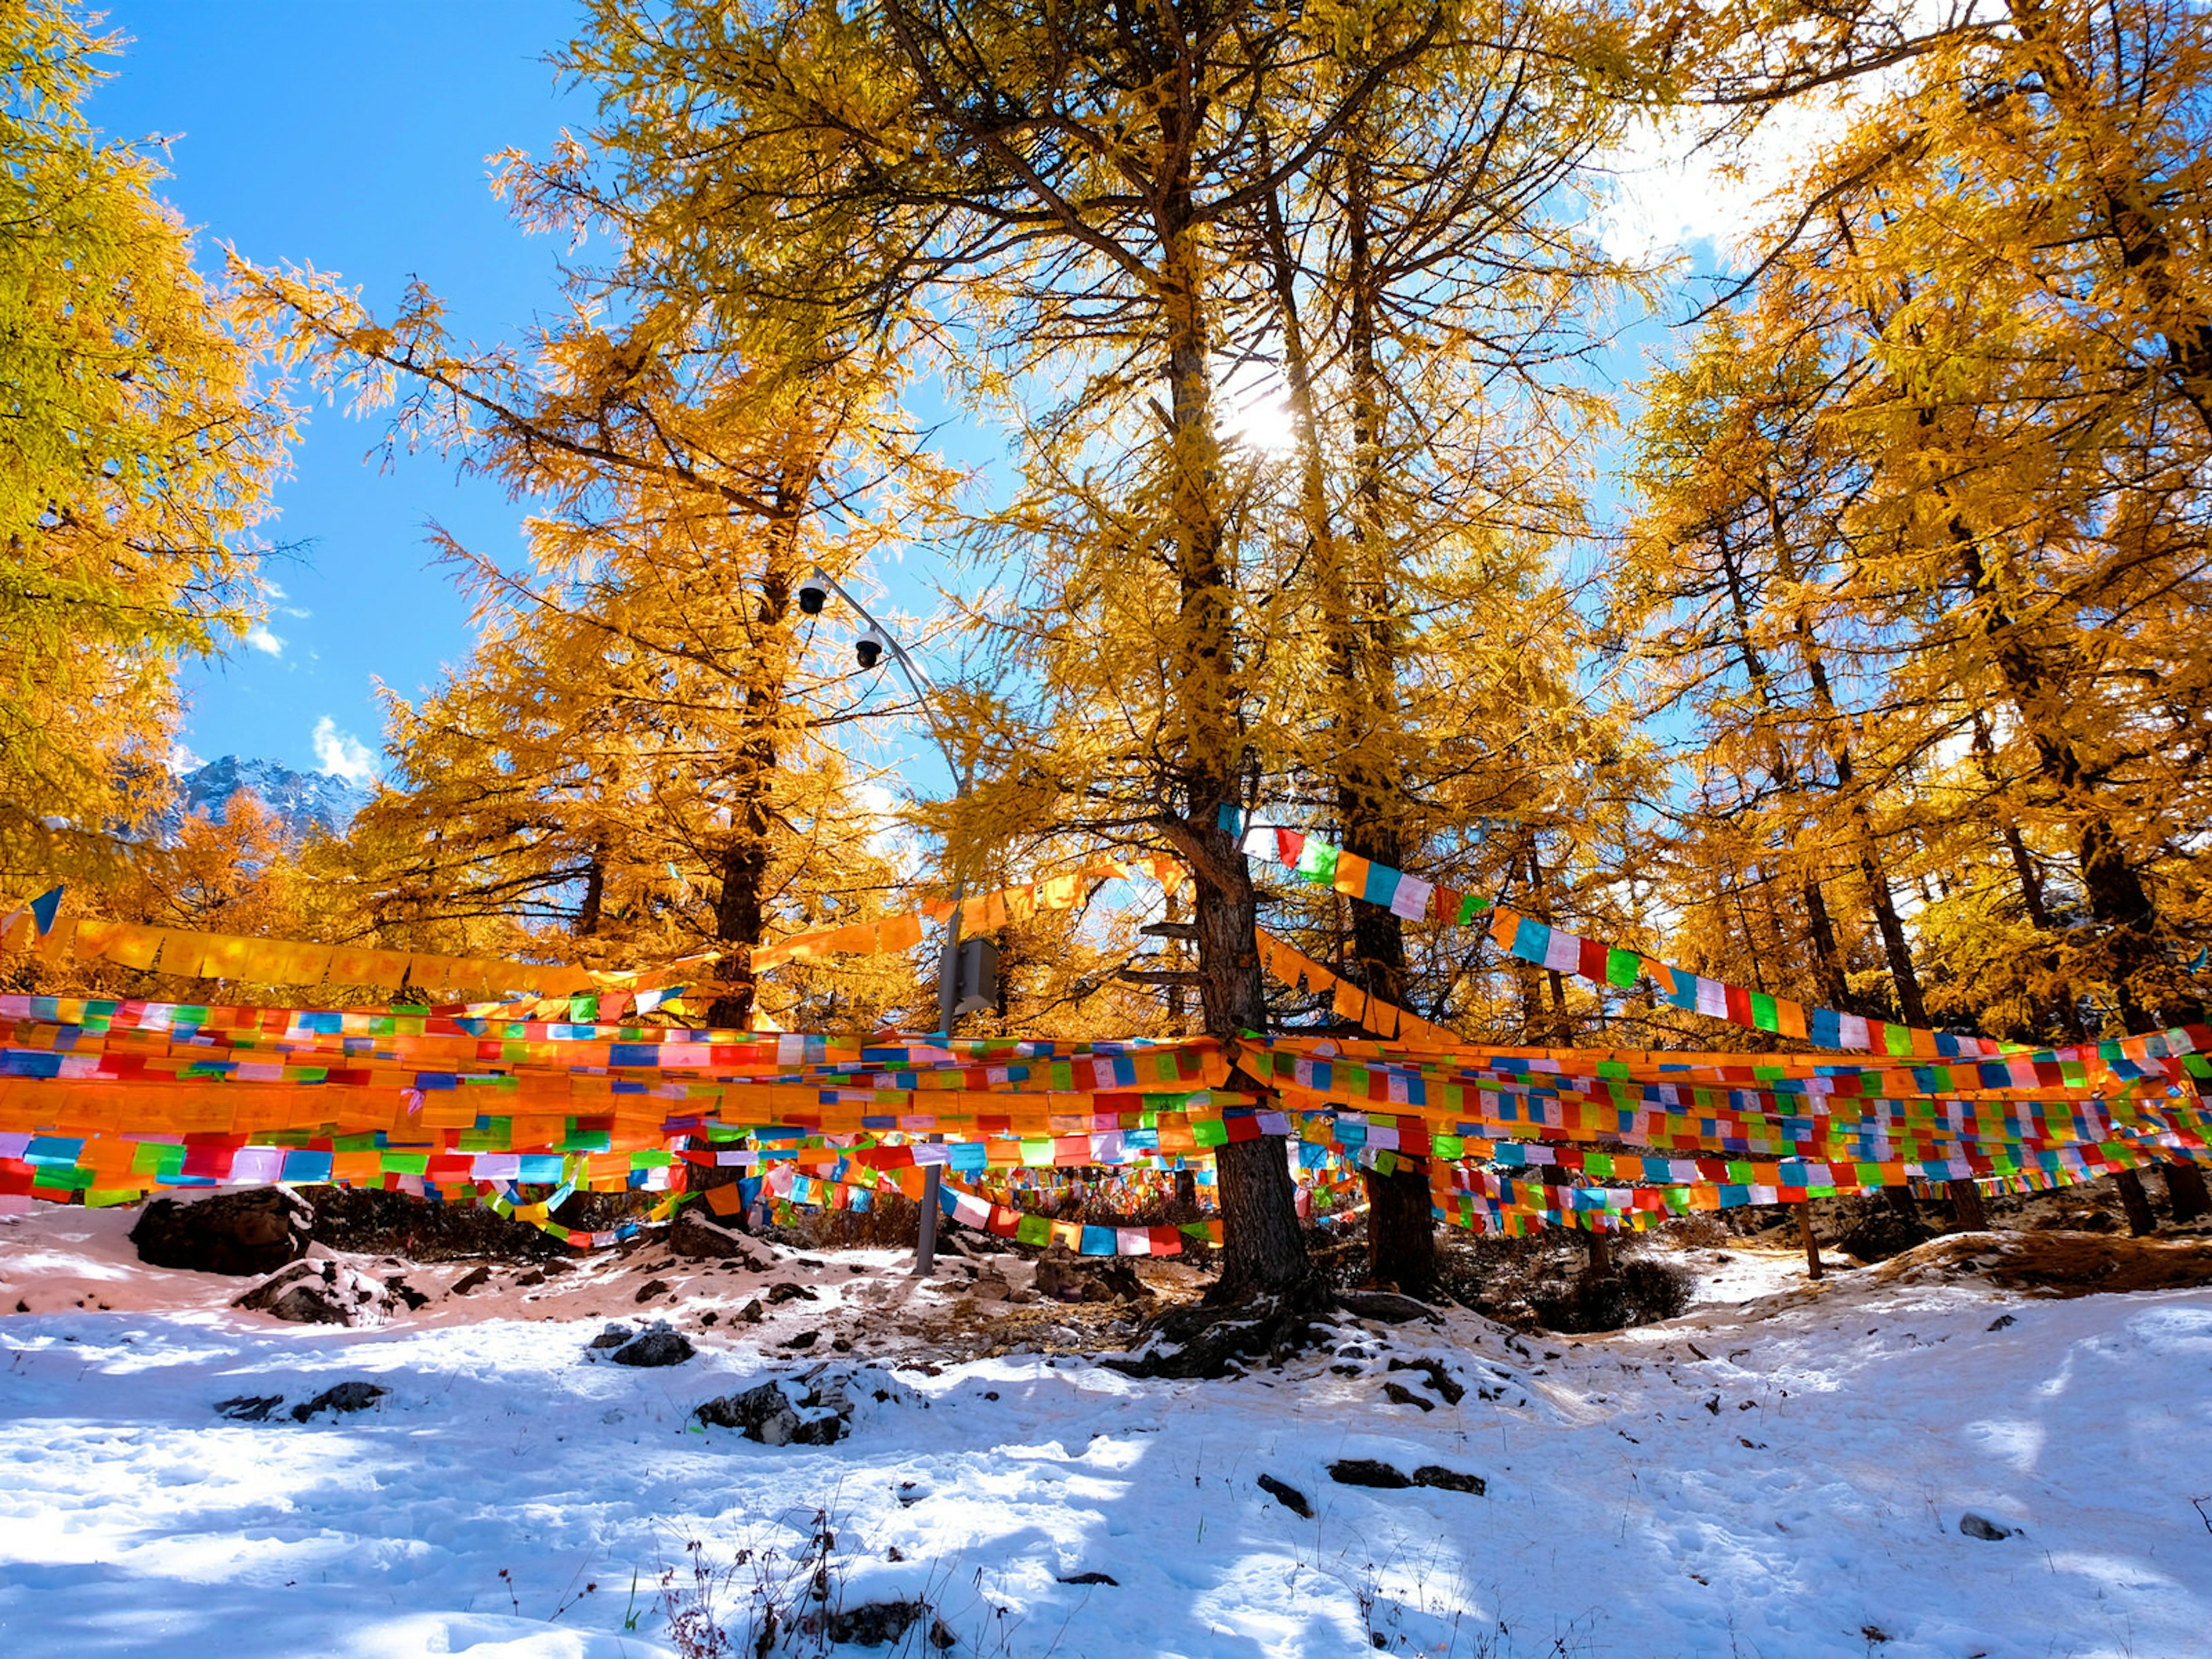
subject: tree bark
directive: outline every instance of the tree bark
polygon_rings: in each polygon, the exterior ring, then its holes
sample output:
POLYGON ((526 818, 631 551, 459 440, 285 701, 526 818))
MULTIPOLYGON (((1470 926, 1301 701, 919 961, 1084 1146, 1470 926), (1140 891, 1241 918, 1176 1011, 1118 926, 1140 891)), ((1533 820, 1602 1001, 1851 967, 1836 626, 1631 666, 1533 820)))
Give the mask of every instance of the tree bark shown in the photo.
POLYGON ((2139 1174, 2133 1170, 2124 1170, 2116 1171, 2112 1178, 2132 1235, 2137 1237, 2149 1237, 2156 1231, 2156 1221, 2139 1174))
MULTIPOLYGON (((1371 576, 1383 561, 1379 401, 1376 390, 1374 277, 1369 247, 1366 167, 1355 142, 1347 162, 1348 353, 1353 386, 1354 511, 1349 552, 1336 534, 1328 506, 1310 364, 1297 305, 1294 270, 1276 198, 1268 198, 1268 244, 1301 461, 1301 492, 1327 636, 1327 659, 1333 687, 1332 757, 1337 813, 1347 851, 1389 866, 1402 867, 1405 850, 1391 811, 1393 787, 1364 757, 1367 737, 1395 718, 1396 704, 1387 594, 1371 576)), ((1364 1165, 1359 1171, 1368 1205, 1369 1277, 1415 1296, 1430 1294, 1437 1277, 1432 1205, 1427 1173, 1419 1161, 1401 1158, 1389 1176, 1364 1165)), ((1353 903, 1350 943, 1353 978, 1370 994, 1402 1008, 1408 999, 1402 921, 1383 907, 1353 903)))
MULTIPOLYGON (((1881 860, 1878 837, 1865 798, 1856 787, 1855 766, 1845 724, 1832 691, 1821 646, 1809 611, 1802 603, 1794 612, 1793 629, 1836 776, 1836 787, 1855 832, 1857 861, 1890 966, 1897 1009, 1903 1024, 1924 1029, 1929 1023, 1911 954, 1881 860)), ((1794 584, 1799 575, 1785 532, 1778 498, 1769 490, 1766 497, 1778 573, 1794 584)))
POLYGON ((1988 1226, 1987 1214, 1979 1189, 1972 1179, 1959 1178, 1947 1182, 1947 1192, 1951 1202, 1955 1223, 1961 1230, 1972 1231, 1985 1231, 1988 1226))
MULTIPOLYGON (((771 806, 791 653, 790 611, 799 527, 812 487, 814 470, 808 466, 779 483, 755 623, 755 671, 744 693, 742 734, 734 759, 731 834, 721 851, 714 936, 726 954, 715 966, 717 989, 706 1011, 709 1027, 743 1030, 753 1025, 757 992, 750 954, 765 933, 765 890, 770 856, 771 806)), ((690 1189, 703 1191, 744 1179, 741 1167, 690 1166, 686 1181, 690 1189)), ((712 1150, 712 1140, 695 1135, 687 1143, 695 1151, 712 1150)))
MULTIPOLYGON (((1724 523, 1715 524, 1716 544, 1735 623, 1737 651, 1762 710, 1768 717, 1769 772, 1778 787, 1793 798, 1802 793, 1796 765, 1775 723, 1776 704, 1766 662, 1751 637, 1748 600, 1740 565, 1724 523)), ((1808 873, 1801 876, 1799 885, 1813 957, 1816 988, 1826 1006, 1854 1012, 1840 951, 1819 879, 1808 873)), ((1764 495, 1774 531, 1778 562, 1787 556, 1780 549, 1781 518, 1777 500, 1770 490, 1764 495)))
POLYGON ((2176 1224, 2186 1224, 2212 1212, 2212 1191, 2209 1191, 2204 1172, 2193 1163, 2178 1161, 2162 1164, 2172 1217, 2176 1224))
POLYGON ((757 1000, 750 953, 765 930, 765 890, 771 854, 772 805, 792 651, 789 617, 801 526, 817 471, 811 465, 791 470, 778 483, 767 534, 768 550, 753 631, 754 665, 744 696, 740 739, 732 757, 731 828, 719 860, 720 890, 715 911, 715 939, 726 953, 715 967, 717 990, 708 1008, 708 1023, 716 1028, 750 1029, 757 1000))
POLYGON ((1585 1277, 1590 1279, 1601 1279, 1611 1277, 1615 1270, 1611 1236, 1602 1226, 1595 1226, 1589 1232, 1587 1237, 1588 1257, 1585 1277))
MULTIPOLYGON (((1178 762, 1188 814, 1164 825, 1192 858, 1194 917, 1202 1017, 1206 1032, 1232 1045, 1243 1031, 1265 1031, 1267 1011, 1256 941, 1256 903, 1250 872, 1237 836, 1220 825, 1219 810, 1239 804, 1237 783, 1244 759, 1234 716, 1237 644, 1214 495, 1218 459, 1211 402, 1207 336, 1200 295, 1200 260, 1186 190, 1169 189, 1160 204, 1163 257, 1159 295, 1168 344, 1178 609, 1173 690, 1186 738, 1178 762)), ((1308 1283, 1311 1270, 1298 1224, 1284 1137, 1264 1135, 1216 1149, 1217 1192, 1224 1231, 1221 1273, 1212 1296, 1220 1303, 1287 1293, 1308 1283)), ((1240 1067, 1232 1070, 1227 1086, 1267 1102, 1273 1092, 1240 1067)))

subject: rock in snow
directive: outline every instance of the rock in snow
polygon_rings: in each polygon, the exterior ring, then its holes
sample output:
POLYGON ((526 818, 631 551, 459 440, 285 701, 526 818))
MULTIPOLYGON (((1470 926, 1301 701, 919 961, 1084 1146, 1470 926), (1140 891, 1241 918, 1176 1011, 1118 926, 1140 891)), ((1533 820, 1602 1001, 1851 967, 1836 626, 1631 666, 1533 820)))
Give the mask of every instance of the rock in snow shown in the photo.
POLYGON ((633 1340, 615 1349, 610 1357, 616 1364, 635 1367, 664 1367, 680 1364, 693 1358, 696 1350, 688 1339, 661 1322, 654 1322, 633 1340))
POLYGON ((304 1422, 326 1409, 335 1414, 362 1411, 389 1393, 389 1389, 362 1381, 347 1381, 327 1389, 310 1401, 294 1407, 291 1414, 295 1421, 304 1422))
POLYGON ((298 1261, 236 1298, 232 1305, 295 1323, 342 1325, 351 1328, 382 1324, 398 1304, 393 1289, 349 1265, 333 1261, 298 1261))
POLYGON ((783 1446, 792 1443, 801 1421, 790 1400, 779 1385, 770 1381, 743 1392, 714 1399, 695 1409, 694 1417, 703 1425, 739 1429, 748 1439, 767 1445, 783 1446))
POLYGON ((1257 1486, 1263 1491, 1273 1496, 1281 1504, 1302 1518, 1312 1519, 1312 1511, 1309 1502, 1302 1491, 1268 1474, 1263 1474, 1257 1477, 1257 1486))
POLYGON ((191 1201, 157 1199, 148 1201, 130 1236, 142 1261, 151 1266, 235 1276, 257 1276, 272 1273, 306 1254, 313 1209, 287 1188, 268 1187, 220 1194, 191 1201))
POLYGON ((1959 1526, 1960 1532, 1966 1536, 1986 1541, 2001 1541, 2014 1534, 2015 1529, 1991 1521, 1972 1511, 1962 1513, 1959 1526))

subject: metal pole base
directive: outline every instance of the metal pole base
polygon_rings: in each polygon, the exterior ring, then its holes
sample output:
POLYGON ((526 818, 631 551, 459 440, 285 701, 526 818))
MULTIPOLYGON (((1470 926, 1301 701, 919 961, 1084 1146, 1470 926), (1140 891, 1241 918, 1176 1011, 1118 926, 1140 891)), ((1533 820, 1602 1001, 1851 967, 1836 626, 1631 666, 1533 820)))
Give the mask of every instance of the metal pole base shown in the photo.
POLYGON ((939 1194, 942 1165, 933 1164, 925 1167, 925 1190, 921 1201, 918 1247, 912 1276, 927 1277, 933 1275, 939 1218, 941 1210, 939 1194))

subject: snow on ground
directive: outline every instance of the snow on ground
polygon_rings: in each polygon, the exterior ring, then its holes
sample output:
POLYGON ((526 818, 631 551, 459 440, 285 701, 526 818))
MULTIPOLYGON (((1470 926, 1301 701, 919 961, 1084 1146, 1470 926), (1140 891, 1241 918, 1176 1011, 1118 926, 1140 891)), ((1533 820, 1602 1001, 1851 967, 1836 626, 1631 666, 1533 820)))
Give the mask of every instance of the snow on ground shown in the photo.
POLYGON ((0 1318, 0 1652, 252 1656, 655 1656, 676 1650, 655 1595, 663 1569, 753 1551, 724 1598, 738 1614, 757 1571, 791 1575, 825 1511, 834 1601, 928 1600, 965 1656, 1344 1655, 1383 1649, 1486 1659, 1796 1659, 1796 1656, 2185 1659, 2212 1652, 2212 1291, 2046 1301, 1996 1296, 1976 1281, 1883 1283, 1846 1271, 1813 1288, 1768 1252, 1701 1266, 1708 1291, 1740 1267, 1747 1305, 1708 1302, 1679 1322, 1602 1339, 1521 1339, 1466 1314, 1443 1327, 1348 1327, 1336 1350, 1233 1382, 1134 1382, 1074 1356, 1026 1353, 891 1371, 928 1340, 920 1310, 949 1296, 898 1279, 889 1253, 856 1253, 701 1273, 653 1299, 702 1348, 683 1366, 630 1370, 584 1357, 603 1320, 633 1315, 642 1263, 595 1262, 537 1285, 447 1292, 467 1265, 406 1270, 431 1303, 380 1329, 297 1328, 227 1308, 245 1283, 138 1267, 116 1213, 46 1209, 0 1229, 0 1307, 34 1310, 0 1318), (771 1376, 841 1375, 868 1356, 850 1438, 831 1447, 768 1447, 688 1421, 698 1403, 771 1376), (212 1407, 240 1394, 302 1401, 347 1378, 391 1390, 362 1413, 233 1424, 212 1407), (1480 1475, 1486 1493, 1334 1485, 1326 1466, 1349 1457, 1480 1475), (749 1327, 722 1310, 778 1280, 817 1287, 749 1327), (1392 1359, 1437 1358, 1467 1392, 1456 1406, 1392 1359), (779 1349, 804 1327, 856 1345, 853 1355, 779 1349), (1998 1543, 1960 1535, 1964 1510, 2021 1530, 1998 1543), (1264 1473, 1312 1500, 1304 1520, 1256 1486, 1264 1473), (1389 1402, 1387 1382, 1431 1407, 1389 1402))

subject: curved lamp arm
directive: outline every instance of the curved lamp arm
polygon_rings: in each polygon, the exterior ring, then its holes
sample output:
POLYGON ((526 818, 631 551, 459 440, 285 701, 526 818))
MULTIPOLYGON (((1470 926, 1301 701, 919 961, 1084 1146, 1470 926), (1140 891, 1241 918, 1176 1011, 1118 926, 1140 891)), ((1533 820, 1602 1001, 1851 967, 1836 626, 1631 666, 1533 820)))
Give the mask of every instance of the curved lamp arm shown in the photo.
POLYGON ((853 594, 820 567, 815 566, 811 574, 862 617, 881 640, 908 679, 922 708, 933 738, 945 758, 956 781, 957 798, 964 799, 970 783, 970 774, 953 754, 939 727, 941 711, 936 705, 941 694, 924 671, 913 660, 894 633, 879 622, 853 594))

